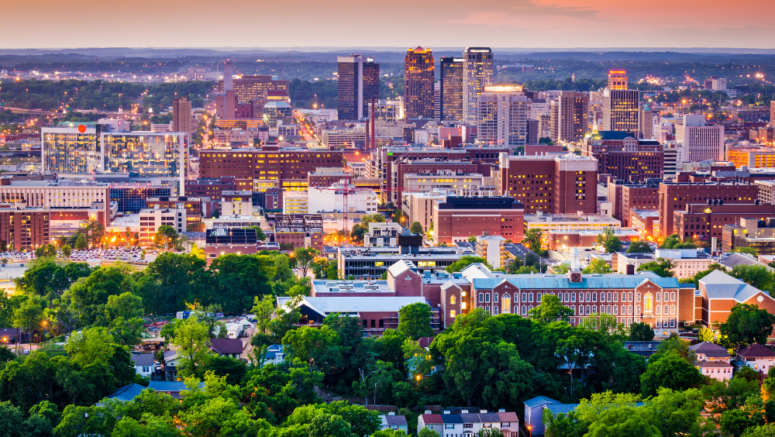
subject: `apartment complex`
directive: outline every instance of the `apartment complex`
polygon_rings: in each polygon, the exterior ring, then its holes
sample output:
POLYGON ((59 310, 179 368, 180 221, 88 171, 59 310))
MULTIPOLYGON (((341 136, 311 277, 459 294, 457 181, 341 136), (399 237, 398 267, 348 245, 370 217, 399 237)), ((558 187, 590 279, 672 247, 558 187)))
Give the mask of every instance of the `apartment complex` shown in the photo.
POLYGON ((524 207, 519 201, 512 197, 469 197, 449 196, 442 202, 438 201, 434 202, 432 214, 434 226, 434 231, 431 237, 434 242, 449 244, 462 241, 467 241, 469 237, 480 235, 498 235, 513 241, 521 241, 524 235, 523 228, 524 207))
POLYGON ((627 132, 621 131, 600 131, 593 134, 585 139, 582 146, 582 155, 595 158, 598 163, 598 173, 602 175, 609 174, 618 179, 628 181, 637 182, 649 179, 662 178, 665 166, 665 157, 663 147, 657 141, 639 139, 627 132))

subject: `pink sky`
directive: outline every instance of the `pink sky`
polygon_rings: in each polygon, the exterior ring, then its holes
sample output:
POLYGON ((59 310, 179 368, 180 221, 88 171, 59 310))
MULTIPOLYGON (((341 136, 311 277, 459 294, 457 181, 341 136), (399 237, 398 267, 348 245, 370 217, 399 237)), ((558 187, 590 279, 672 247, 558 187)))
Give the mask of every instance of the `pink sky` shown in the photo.
POLYGON ((133 47, 323 47, 348 46, 395 47, 422 45, 426 47, 484 46, 518 48, 644 47, 704 47, 775 48, 775 1, 771 0, 649 0, 419 0, 341 0, 337 1, 305 0, 290 1, 252 0, 207 1, 197 0, 136 0, 132 2, 112 2, 89 0, 22 0, 5 2, 0 48, 133 47))

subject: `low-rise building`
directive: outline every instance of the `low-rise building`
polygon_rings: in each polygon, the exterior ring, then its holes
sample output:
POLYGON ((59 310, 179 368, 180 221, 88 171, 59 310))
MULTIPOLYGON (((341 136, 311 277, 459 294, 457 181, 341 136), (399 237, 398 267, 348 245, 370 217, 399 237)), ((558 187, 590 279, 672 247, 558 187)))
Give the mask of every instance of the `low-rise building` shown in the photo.
POLYGON ((699 303, 695 305, 701 316, 702 323, 707 326, 712 326, 726 322, 734 306, 741 303, 755 305, 770 312, 775 314, 775 299, 768 292, 760 290, 719 270, 716 270, 699 280, 699 303))
POLYGON ((733 367, 730 363, 732 358, 729 354, 726 349, 711 342, 707 341, 690 346, 689 349, 695 352, 697 356, 697 366, 701 374, 714 379, 723 381, 727 381, 731 379, 733 375, 733 367))
POLYGON ((323 217, 318 214, 276 214, 274 220, 275 242, 281 245, 286 244, 291 244, 295 248, 310 247, 322 252, 324 243, 323 222, 323 217))
POLYGON ((211 351, 216 354, 222 357, 227 357, 237 359, 239 359, 243 349, 243 344, 241 340, 237 338, 214 338, 210 340, 211 344, 211 351))
POLYGON ((744 347, 739 350, 736 355, 737 360, 747 366, 757 371, 768 374, 770 368, 775 367, 775 352, 764 346, 757 344, 753 344, 744 347))
POLYGON ((771 255, 775 254, 775 217, 770 217, 760 221, 760 217, 752 217, 748 218, 740 218, 737 223, 724 225, 722 229, 722 251, 729 252, 739 248, 751 248, 755 249, 757 254, 762 255, 771 255))
POLYGON ((452 410, 444 410, 442 414, 432 414, 429 410, 418 417, 418 429, 430 429, 438 433, 441 437, 474 436, 483 429, 499 429, 503 437, 519 437, 519 420, 515 412, 507 412, 503 409, 491 413, 486 410, 481 410, 474 412, 464 408, 453 414, 452 410))
POLYGON ((225 229, 211 229, 206 231, 206 235, 205 254, 208 264, 214 259, 222 255, 230 254, 247 255, 257 253, 257 244, 256 231, 252 229, 231 228, 225 229))
POLYGON ((154 357, 153 353, 132 353, 131 356, 132 361, 135 368, 136 374, 142 377, 150 377, 155 371, 155 364, 154 357))
POLYGON ((390 412, 386 415, 380 415, 381 422, 380 427, 381 430, 390 430, 403 431, 404 433, 408 433, 408 427, 405 415, 397 415, 393 412, 390 412))
POLYGON ((468 197, 448 196, 444 202, 434 201, 432 214, 434 226, 434 233, 428 236, 435 242, 449 244, 459 241, 466 241, 469 237, 484 234, 501 236, 508 240, 519 241, 523 240, 524 205, 512 197, 468 197))
POLYGON ((185 205, 177 205, 173 208, 163 208, 159 206, 152 208, 144 208, 139 212, 140 222, 140 243, 144 245, 149 245, 154 243, 154 238, 159 228, 164 225, 170 226, 176 230, 178 234, 186 231, 187 221, 187 215, 185 205))
POLYGON ((392 222, 372 222, 368 224, 368 233, 364 234, 363 239, 363 243, 364 247, 369 247, 373 246, 377 247, 390 246, 396 246, 397 236, 403 231, 403 227, 400 224, 392 222))
POLYGON ((606 229, 610 228, 616 231, 621 227, 621 221, 601 214, 547 214, 539 213, 537 214, 524 214, 524 221, 525 222, 524 231, 526 232, 532 229, 541 229, 542 231, 559 230, 593 230, 599 233, 606 229))

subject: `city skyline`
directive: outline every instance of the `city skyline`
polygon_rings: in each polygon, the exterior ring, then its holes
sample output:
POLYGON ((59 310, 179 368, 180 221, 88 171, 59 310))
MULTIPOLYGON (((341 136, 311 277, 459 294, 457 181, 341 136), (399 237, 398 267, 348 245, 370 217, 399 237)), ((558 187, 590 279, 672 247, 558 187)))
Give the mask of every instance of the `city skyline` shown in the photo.
POLYGON ((391 3, 389 7, 344 0, 335 5, 316 2, 301 2, 293 17, 294 27, 310 32, 288 32, 286 20, 260 19, 288 13, 282 3, 233 2, 231 9, 241 13, 222 16, 222 26, 228 26, 229 32, 218 32, 221 23, 203 10, 209 5, 197 0, 184 3, 180 1, 149 2, 141 0, 133 9, 111 4, 97 6, 92 0, 76 0, 65 3, 46 0, 33 0, 6 4, 3 9, 10 16, 24 17, 34 10, 34 20, 14 20, 4 23, 4 35, 25 35, 17 38, 4 38, 1 48, 156 47, 204 48, 225 47, 286 47, 309 46, 311 40, 321 47, 359 46, 370 47, 400 46, 415 47, 489 46, 495 48, 611 47, 628 48, 659 47, 720 48, 773 48, 771 41, 775 40, 775 3, 758 0, 742 0, 736 4, 737 9, 753 11, 761 18, 756 25, 730 23, 727 10, 721 2, 690 0, 677 4, 666 0, 623 2, 608 0, 587 0, 580 4, 571 0, 520 0, 509 2, 494 0, 473 3, 456 0, 451 2, 391 3), (375 20, 348 20, 348 26, 336 26, 337 20, 371 15, 396 32, 388 36, 383 32, 374 32, 375 20), (637 20, 638 14, 647 10, 664 11, 654 20, 637 20), (131 24, 122 32, 116 32, 117 21, 131 24), (73 26, 73 22, 89 22, 90 26, 73 26), (407 17, 403 12, 409 7, 415 12, 407 17), (29 32, 32 22, 41 31, 29 32), (153 7, 154 14, 148 14, 144 6, 153 7), (397 29, 389 23, 402 23, 397 29))

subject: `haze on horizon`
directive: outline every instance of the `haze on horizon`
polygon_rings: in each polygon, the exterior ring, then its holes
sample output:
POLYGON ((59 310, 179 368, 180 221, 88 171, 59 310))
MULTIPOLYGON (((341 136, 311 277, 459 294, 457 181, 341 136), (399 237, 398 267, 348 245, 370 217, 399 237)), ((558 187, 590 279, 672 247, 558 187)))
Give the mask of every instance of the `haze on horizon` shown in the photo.
POLYGON ((730 14, 731 3, 718 0, 629 0, 481 0, 476 2, 459 0, 392 1, 383 3, 346 0, 327 2, 300 0, 295 2, 238 0, 226 2, 209 2, 201 0, 137 0, 131 4, 90 0, 24 0, 3 2, 4 16, 0 48, 163 47, 233 48, 240 47, 413 47, 419 45, 427 47, 483 46, 517 48, 596 47, 668 47, 773 49, 775 45, 775 0, 738 0, 734 5, 735 14, 730 14))

